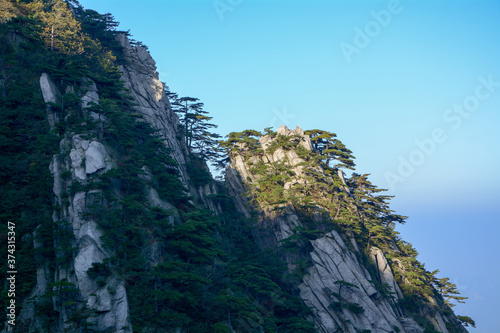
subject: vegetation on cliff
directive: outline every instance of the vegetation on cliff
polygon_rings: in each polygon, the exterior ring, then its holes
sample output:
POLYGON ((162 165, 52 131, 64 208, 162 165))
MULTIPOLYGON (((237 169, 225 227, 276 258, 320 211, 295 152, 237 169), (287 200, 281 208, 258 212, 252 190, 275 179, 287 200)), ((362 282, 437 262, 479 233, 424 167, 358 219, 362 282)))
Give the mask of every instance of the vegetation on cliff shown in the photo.
MULTIPOLYGON (((354 174, 345 180, 342 169, 354 169, 353 155, 332 132, 317 130, 307 131, 313 150, 305 149, 299 137, 281 135, 268 128, 262 133, 252 130, 229 134, 228 140, 219 143, 211 119, 196 98, 176 96, 169 92, 173 108, 180 118, 178 138, 184 148, 190 184, 183 184, 179 176, 179 166, 156 129, 146 122, 124 86, 119 68, 126 60, 116 36, 127 32, 116 30, 118 24, 111 15, 84 9, 76 1, 0 0, 0 150, 0 216, 2 220, 16 222, 18 275, 16 297, 19 311, 35 302, 36 316, 46 332, 52 332, 63 310, 70 314, 65 323, 68 331, 96 332, 93 320, 98 314, 81 296, 73 283, 56 280, 56 272, 74 261, 76 252, 72 227, 63 213, 76 193, 98 193, 81 217, 95 221, 103 232, 102 240, 112 256, 95 264, 85 273, 100 286, 112 277, 125 280, 132 328, 136 332, 170 332, 180 328, 185 332, 315 332, 309 310, 298 296, 297 286, 301 272, 290 273, 282 257, 282 250, 304 246, 333 228, 354 236, 365 251, 374 246, 382 248, 389 258, 405 297, 402 306, 416 317, 429 296, 441 302, 435 311, 450 311, 451 300, 461 301, 455 286, 446 279, 439 279, 416 259, 417 251, 401 239, 393 227, 406 219, 389 208, 390 198, 368 180, 368 175, 354 174), (255 217, 247 218, 236 209, 222 183, 216 183, 219 193, 208 198, 221 207, 221 214, 206 210, 189 189, 214 184, 206 168, 207 161, 225 165, 234 154, 242 155, 259 178, 250 181, 250 193, 257 209, 279 210, 290 204, 306 217, 320 210, 323 222, 311 222, 277 247, 256 242, 261 229, 255 217), (55 154, 68 158, 63 141, 77 134, 104 143, 112 152, 117 164, 114 168, 89 177, 85 182, 75 178, 68 169, 61 173, 63 188, 61 205, 55 201, 49 166, 55 154), (253 158, 278 149, 297 153, 301 173, 280 162, 253 162, 253 158), (59 102, 46 106, 40 93, 39 78, 42 73, 48 73, 62 93, 59 102), (48 271, 50 291, 35 300, 29 298, 37 283, 37 271, 40 267, 48 271), (81 100, 87 80, 94 81, 99 93, 99 103, 91 103, 84 112, 81 100), (152 204, 147 196, 151 188, 172 208, 166 209, 152 204), (59 119, 51 130, 47 120, 47 106, 59 119), (262 148, 259 139, 265 135, 272 139, 269 146, 262 148)), ((26 319, 15 331, 33 331, 33 321, 26 319)), ((356 313, 363 309, 341 301, 336 305, 356 313)), ((340 298, 351 287, 347 281, 338 281, 340 298)), ((0 227, 1 242, 5 249, 7 226, 4 222, 0 227)), ((4 311, 9 300, 5 287, 2 292, 4 311)), ((0 266, 2 278, 6 271, 6 260, 0 266)), ((464 323, 474 324, 471 318, 460 317, 464 323)), ((368 256, 360 259, 369 265, 368 256)))
MULTIPOLYGON (((56 271, 71 264, 76 252, 70 222, 61 214, 70 204, 69 199, 79 191, 100 193, 81 218, 96 220, 104 234, 103 241, 114 256, 92 266, 87 273, 99 286, 112 276, 125 279, 133 331, 170 332, 179 327, 186 331, 209 332, 251 331, 261 327, 266 331, 295 332, 311 332, 315 329, 305 318, 307 310, 283 278, 286 268, 273 249, 258 249, 251 237, 253 224, 234 211, 231 201, 222 193, 215 199, 226 213, 218 216, 195 205, 178 176, 177 166, 154 129, 134 109, 134 104, 124 87, 118 67, 124 60, 121 47, 115 38, 119 32, 111 15, 83 9, 76 1, 35 1, 2 1, 1 43, 0 112, 2 160, 1 191, 2 219, 17 222, 17 270, 23 273, 17 283, 17 313, 29 302, 36 302, 36 315, 46 331, 54 331, 62 308, 71 314, 65 324, 68 330, 95 332, 92 320, 97 314, 85 304, 73 283, 55 280, 56 271), (61 175, 64 183, 62 207, 54 203, 49 165, 53 156, 59 154, 59 140, 77 134, 103 142, 114 150, 117 163, 115 168, 81 182, 65 170, 61 175), (62 93, 60 102, 49 106, 59 119, 52 131, 46 118, 46 106, 42 99, 38 81, 42 73, 49 73, 62 93), (51 277, 51 291, 38 299, 29 300, 28 296, 36 285, 36 268, 47 267, 51 277), (83 77, 95 81, 99 94, 99 104, 93 104, 83 113, 80 99, 84 91, 81 85, 83 77), (149 203, 145 190, 153 187, 162 199, 173 205, 171 210, 162 209, 149 203), (144 251, 156 243, 160 260, 152 265, 144 251), (42 244, 35 249, 33 237, 35 229, 42 244), (144 166, 152 176, 153 180, 145 181, 144 166), (89 116, 91 112, 103 119, 101 123, 89 116)), ((190 172, 195 186, 208 182, 206 173, 198 171, 213 154, 210 144, 217 138, 207 130, 214 126, 207 123, 210 118, 197 105, 181 121, 180 141, 184 141, 190 155, 190 172)), ((28 319, 14 330, 33 330, 33 321, 28 319)), ((2 245, 7 240, 6 224, 1 224, 2 245)), ((9 300, 3 288, 2 298, 5 306, 9 300)), ((2 276, 8 271, 2 261, 2 276)))
MULTIPOLYGON (((434 299, 438 302, 432 308, 443 313, 452 313, 453 302, 463 302, 467 297, 460 297, 456 286, 446 278, 437 278, 438 270, 429 272, 417 258, 418 253, 410 243, 404 241, 395 229, 397 223, 405 223, 406 217, 398 214, 390 209, 389 202, 392 196, 382 194, 387 190, 378 188, 368 180, 368 174, 361 175, 354 172, 347 179, 344 170, 354 170, 354 157, 349 149, 331 132, 316 129, 304 131, 305 135, 277 133, 268 128, 263 133, 253 130, 230 133, 221 144, 226 150, 230 159, 234 161, 236 156, 242 156, 249 170, 254 176, 245 180, 249 186, 249 195, 253 202, 256 210, 278 212, 290 205, 307 221, 311 222, 295 229, 295 234, 281 241, 288 248, 309 244, 298 240, 313 240, 334 229, 348 236, 352 235, 363 250, 361 261, 370 266, 369 251, 374 246, 382 250, 389 262, 404 296, 400 303, 419 323, 430 331, 433 325, 425 318, 426 308, 434 299), (314 219, 313 215, 320 215, 322 219, 314 219), (278 158, 274 155, 279 148, 278 158), (288 158, 279 158, 282 154, 288 158)), ((474 323, 461 316, 460 320, 466 324, 474 323)), ((449 323, 450 332, 459 331, 449 323)), ((380 285, 382 293, 386 286, 380 285)))

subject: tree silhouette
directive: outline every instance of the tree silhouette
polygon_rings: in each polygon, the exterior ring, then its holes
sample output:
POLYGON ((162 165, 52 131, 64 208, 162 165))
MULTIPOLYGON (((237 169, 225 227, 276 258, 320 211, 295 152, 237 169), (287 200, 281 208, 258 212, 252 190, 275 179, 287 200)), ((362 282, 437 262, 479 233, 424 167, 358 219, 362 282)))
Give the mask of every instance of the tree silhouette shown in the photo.
POLYGON ((200 158, 209 160, 214 163, 218 161, 222 155, 222 151, 217 142, 222 137, 210 130, 217 128, 217 125, 210 123, 213 117, 208 116, 208 112, 203 110, 204 104, 200 102, 198 98, 188 97, 184 97, 178 98, 176 94, 168 93, 170 97, 175 99, 172 105, 173 110, 179 115, 181 131, 184 136, 184 143, 189 154, 193 154, 200 158))
POLYGON ((313 149, 320 154, 326 167, 336 170, 343 168, 354 170, 355 163, 353 161, 354 157, 351 150, 347 149, 343 143, 340 140, 336 139, 336 134, 334 133, 316 129, 305 131, 305 134, 310 136, 313 149), (339 162, 336 164, 330 164, 335 161, 339 162))

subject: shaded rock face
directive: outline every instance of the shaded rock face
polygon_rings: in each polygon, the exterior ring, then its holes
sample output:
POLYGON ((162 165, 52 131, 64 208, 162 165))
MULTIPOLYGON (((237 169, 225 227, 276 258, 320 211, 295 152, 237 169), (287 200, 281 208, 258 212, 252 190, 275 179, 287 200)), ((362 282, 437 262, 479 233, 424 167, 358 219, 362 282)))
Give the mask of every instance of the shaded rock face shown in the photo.
POLYGON ((57 113, 52 110, 52 106, 50 104, 58 104, 61 98, 61 94, 59 90, 55 84, 47 73, 42 73, 39 81, 43 99, 46 104, 47 102, 47 119, 49 123, 51 130, 55 129, 55 125, 59 120, 57 113))
POLYGON ((124 48, 125 62, 120 68, 125 87, 129 89, 134 101, 138 104, 135 108, 153 128, 157 129, 163 139, 166 146, 171 149, 171 155, 177 163, 180 174, 181 181, 188 190, 190 195, 200 200, 204 207, 211 210, 217 214, 221 212, 220 205, 207 198, 210 196, 217 193, 217 189, 213 183, 197 187, 190 182, 186 166, 186 163, 189 158, 187 155, 187 150, 182 139, 182 134, 178 132, 179 120, 177 114, 173 111, 165 91, 165 86, 159 79, 159 75, 156 69, 156 64, 148 51, 142 47, 131 45, 126 35, 122 34, 117 37, 119 41, 124 48))
POLYGON ((178 139, 177 129, 179 122, 178 117, 172 109, 169 101, 164 91, 164 84, 159 81, 159 76, 156 70, 156 64, 147 50, 141 47, 132 47, 126 35, 123 34, 118 36, 118 40, 124 48, 125 56, 125 65, 120 66, 125 84, 137 105, 136 110, 143 115, 145 120, 158 130, 165 141, 166 146, 172 149, 172 156, 178 163, 182 181, 186 186, 189 182, 186 167, 186 159, 185 155, 186 151, 182 144, 182 141, 178 139))
MULTIPOLYGON (((396 326, 401 332, 423 332, 422 327, 415 331, 415 327, 419 327, 410 317, 401 322, 402 313, 395 303, 382 296, 372 283, 373 278, 366 269, 360 264, 355 255, 345 244, 337 232, 333 231, 320 238, 311 242, 314 249, 310 254, 314 265, 308 269, 299 287, 301 297, 307 305, 311 307, 318 327, 324 332, 332 332, 340 330, 346 332, 358 332, 358 330, 371 330, 375 332, 393 332, 396 326), (332 302, 339 302, 339 296, 332 296, 332 292, 339 294, 345 304, 358 304, 365 310, 361 313, 354 313, 344 308, 334 311, 331 306, 332 302), (342 289, 338 281, 345 281, 356 286, 342 289), (407 330, 412 326, 413 330, 407 330)), ((390 271, 379 271, 385 273, 387 279, 394 281, 394 277, 390 271)))
MULTIPOLYGON (((102 263, 114 254, 104 246, 102 239, 103 234, 98 225, 88 214, 91 206, 99 205, 106 206, 107 202, 100 190, 80 191, 69 190, 73 187, 84 187, 100 177, 103 173, 117 166, 117 153, 103 141, 86 133, 66 133, 61 137, 59 154, 54 156, 50 165, 50 170, 53 176, 54 209, 53 216, 54 223, 64 222, 71 236, 72 254, 66 260, 64 265, 57 266, 55 270, 49 268, 47 264, 37 269, 37 283, 31 295, 31 299, 42 299, 44 295, 52 291, 50 285, 63 283, 73 286, 75 290, 72 295, 52 297, 52 305, 57 315, 57 327, 52 327, 50 332, 75 332, 79 330, 67 322, 76 311, 90 310, 94 314, 87 321, 96 331, 125 333, 132 332, 125 281, 114 273, 99 281, 89 276, 89 270, 96 264, 102 263), (74 301, 76 305, 67 305, 67 301, 74 301)), ((137 105, 136 109, 152 127, 158 130, 178 165, 181 180, 189 191, 203 207, 219 213, 221 208, 208 197, 218 193, 214 182, 197 188, 190 183, 186 167, 187 156, 182 139, 177 132, 179 121, 165 94, 163 84, 159 81, 154 61, 144 48, 131 46, 126 36, 122 34, 119 38, 125 50, 126 65, 122 66, 123 79, 137 105)), ((81 113, 92 118, 101 130, 107 119, 104 115, 92 112, 89 108, 94 104, 99 104, 99 93, 96 84, 88 78, 82 78, 80 89, 81 113)), ((44 72, 40 78, 40 85, 43 98, 47 105, 47 117, 52 130, 60 120, 51 104, 59 105, 62 101, 60 92, 48 74, 44 72)), ((180 222, 180 216, 172 205, 160 198, 157 191, 150 185, 154 177, 144 165, 142 174, 137 176, 148 184, 146 191, 149 204, 153 207, 157 206, 174 212, 170 219, 172 224, 180 222)), ((21 318, 35 318, 28 324, 30 332, 44 332, 45 323, 36 314, 38 303, 27 301, 21 312, 21 318)), ((159 244, 151 241, 143 250, 147 262, 152 266, 158 264, 160 260, 159 244)), ((42 246, 35 230, 34 235, 35 249, 42 246)), ((111 182, 115 192, 120 192, 120 184, 111 182)), ((56 252, 56 257, 61 261, 65 254, 56 252)), ((62 237, 56 238, 55 243, 63 243, 62 237)), ((75 87, 68 87, 73 92, 75 87)))
MULTIPOLYGON (((395 294, 395 298, 403 297, 401 291, 395 280, 392 272, 382 251, 376 247, 371 249, 372 259, 378 270, 378 276, 372 276, 360 262, 356 254, 359 250, 354 239, 349 239, 350 247, 345 244, 346 234, 342 237, 335 231, 330 231, 322 237, 310 242, 312 249, 309 254, 312 265, 306 271, 299 286, 300 296, 312 313, 312 320, 319 332, 358 332, 364 330, 375 332, 410 332, 421 333, 425 331, 411 318, 407 317, 398 306, 396 300, 384 296, 375 286, 373 281, 377 280, 383 283, 387 283, 395 294), (361 311, 350 310, 360 306, 361 311), (342 287, 346 282, 348 287, 342 287)), ((259 176, 251 173, 251 166, 260 161, 265 163, 276 162, 285 162, 289 169, 299 176, 303 173, 302 161, 293 150, 284 150, 280 148, 273 151, 266 150, 274 139, 268 136, 264 136, 259 139, 264 151, 263 155, 246 158, 238 154, 233 154, 226 175, 229 192, 235 199, 236 207, 248 217, 250 213, 245 183, 256 180, 259 176)), ((292 206, 281 207, 280 213, 265 207, 260 207, 259 216, 260 223, 269 227, 273 234, 272 240, 276 245, 282 240, 294 234, 294 229, 303 225, 301 218, 292 206)), ((299 144, 312 151, 311 139, 299 128, 291 130, 283 126, 277 130, 277 134, 301 138, 299 144)), ((293 256, 285 254, 289 269, 295 268, 293 256)), ((285 189, 291 187, 292 183, 283 185, 285 189)), ((300 182, 300 176, 293 181, 300 182)), ((319 166, 317 171, 323 173, 319 166)))
POLYGON ((391 292, 399 299, 403 298, 402 292, 395 280, 391 269, 382 251, 376 247, 372 247, 370 250, 370 256, 372 260, 375 264, 378 270, 379 274, 379 281, 383 284, 387 284, 390 288, 391 292))
MULTIPOLYGON (((60 154, 54 156, 50 165, 50 170, 54 178, 53 192, 56 209, 53 214, 54 223, 66 222, 67 228, 72 237, 65 239, 72 239, 73 255, 65 260, 63 252, 56 252, 56 258, 67 263, 59 265, 52 273, 47 267, 39 267, 37 274, 37 285, 31 296, 36 299, 42 297, 49 291, 49 280, 56 284, 68 284, 75 288, 74 294, 52 296, 53 307, 58 315, 57 326, 50 329, 55 332, 73 331, 76 329, 68 323, 75 311, 82 311, 86 308, 96 314, 86 321, 98 331, 108 331, 124 333, 132 332, 127 297, 124 280, 112 275, 99 282, 89 276, 88 271, 94 264, 101 263, 112 255, 105 247, 102 241, 102 232, 95 221, 86 216, 91 205, 105 204, 101 190, 79 191, 69 191, 69 187, 79 184, 84 186, 104 172, 115 167, 116 163, 105 144, 96 139, 92 139, 85 133, 66 133, 60 143, 60 154), (68 305, 68 300, 75 302, 75 306, 68 305)), ((83 93, 81 105, 83 113, 93 103, 99 104, 98 89, 92 81, 82 78, 83 93)), ((42 94, 46 103, 60 103, 60 94, 48 74, 44 73, 40 79, 42 94)), ((21 317, 33 316, 36 310, 34 303, 30 303, 21 313, 21 317)), ((37 317, 30 330, 34 332, 42 332, 44 327, 37 317)), ((50 106, 48 106, 49 122, 53 127, 52 121, 59 121, 56 117, 50 117, 50 106)), ((56 243, 64 244, 63 236, 55 238, 56 243)), ((35 247, 39 246, 35 232, 35 247)))

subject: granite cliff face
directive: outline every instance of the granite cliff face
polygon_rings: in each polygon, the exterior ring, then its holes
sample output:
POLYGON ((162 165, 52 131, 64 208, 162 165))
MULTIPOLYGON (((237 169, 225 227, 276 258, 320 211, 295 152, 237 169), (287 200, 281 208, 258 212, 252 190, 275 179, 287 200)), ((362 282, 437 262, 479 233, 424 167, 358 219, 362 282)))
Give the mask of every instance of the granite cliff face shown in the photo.
MULTIPOLYGON (((420 333, 425 331, 407 312, 400 302, 403 295, 383 252, 375 246, 371 246, 367 252, 375 271, 369 272, 365 262, 361 262, 361 250, 352 234, 342 233, 335 230, 328 230, 323 236, 309 241, 310 247, 306 256, 310 263, 302 277, 299 287, 302 300, 312 311, 311 317, 319 332, 397 332, 420 333), (363 310, 357 311, 357 306, 341 307, 341 303, 359 305, 363 310), (385 285, 388 293, 380 290, 380 284, 385 285)), ((293 149, 269 148, 276 139, 268 135, 260 137, 260 145, 262 152, 251 155, 239 152, 245 151, 245 144, 240 144, 240 151, 230 153, 231 163, 227 171, 226 178, 230 192, 236 200, 238 209, 246 216, 250 216, 252 211, 257 215, 261 225, 273 231, 264 235, 266 242, 273 242, 277 245, 294 236, 297 231, 308 223, 292 204, 282 203, 273 207, 260 203, 249 203, 248 192, 262 176, 253 172, 255 166, 260 164, 279 163, 292 172, 295 176, 283 185, 285 191, 300 183, 305 184, 304 160, 293 149)), ((454 315, 444 316, 438 312, 435 299, 429 299, 426 309, 422 309, 422 315, 433 324, 435 331, 448 332, 446 322, 459 323, 454 315)), ((298 144, 309 151, 313 149, 310 138, 301 128, 290 130, 283 125, 276 132, 277 137, 293 137, 299 140, 298 144)), ((290 270, 295 270, 298 260, 296 255, 284 252, 290 270)), ((316 210, 312 219, 320 225, 323 216, 316 210)), ((325 172, 318 166, 315 170, 324 176, 325 172)), ((346 185, 343 175, 339 172, 340 179, 346 185)), ((344 192, 349 195, 349 189, 345 185, 344 192)), ((467 332, 460 325, 460 331, 467 332)))
MULTIPOLYGON (((308 317, 319 332, 395 332, 422 333, 424 329, 402 304, 404 296, 393 270, 398 261, 394 260, 389 264, 384 251, 372 245, 367 249, 361 249, 354 235, 336 228, 322 229, 321 236, 287 242, 298 235, 298 231, 312 224, 324 225, 325 214, 319 209, 313 209, 313 213, 306 220, 293 204, 284 201, 273 207, 261 202, 256 204, 248 195, 262 176, 256 173, 254 167, 260 165, 280 164, 295 175, 282 185, 285 192, 308 183, 304 160, 296 149, 272 148, 277 138, 266 134, 258 140, 262 151, 257 154, 230 152, 231 163, 226 172, 226 190, 236 209, 248 219, 256 219, 259 227, 252 236, 257 244, 263 248, 271 246, 279 248, 279 252, 291 275, 300 273, 300 282, 293 286, 302 301, 310 310, 308 317), (299 248, 299 251, 287 251, 284 246, 299 248)), ((112 144, 101 135, 111 119, 95 110, 100 103, 99 88, 92 80, 83 76, 77 86, 66 85, 66 92, 78 91, 78 115, 96 123, 92 131, 67 130, 60 133, 60 152, 53 157, 50 168, 53 178, 53 222, 59 232, 53 234, 56 264, 45 263, 37 267, 36 285, 20 314, 28 332, 48 332, 46 328, 50 324, 50 332, 78 332, 84 326, 78 318, 86 317, 86 326, 100 332, 132 332, 133 328, 126 272, 103 275, 98 279, 90 273, 106 265, 114 255, 114 250, 105 244, 105 233, 99 225, 98 216, 91 214, 98 207, 105 210, 122 209, 121 204, 109 201, 103 189, 95 188, 95 184, 118 168, 123 162, 123 157, 112 144), (45 318, 36 315, 42 306, 50 306, 53 311, 53 323, 48 324, 45 318)), ((220 192, 214 182, 194 186, 187 167, 189 157, 178 129, 179 119, 172 109, 163 84, 159 80, 154 61, 146 50, 139 46, 132 46, 125 35, 119 35, 118 39, 124 49, 124 61, 120 68, 124 84, 135 104, 134 109, 140 117, 159 133, 162 142, 175 162, 178 177, 190 196, 190 203, 218 214, 224 213, 220 203, 212 199, 220 192)), ((144 182, 144 191, 148 205, 169 212, 168 219, 170 225, 180 224, 180 212, 160 195, 155 174, 145 164, 135 176, 144 182)), ((47 106, 47 119, 52 130, 56 130, 59 122, 72 115, 63 116, 57 107, 63 103, 63 95, 48 73, 43 73, 40 78, 41 93, 47 106)), ((440 332, 449 332, 447 324, 452 323, 461 332, 466 332, 452 313, 443 312, 435 299, 429 298, 426 306, 417 311, 440 332)), ((143 241, 142 256, 152 270, 164 261, 161 241, 152 236, 143 241)), ((302 150, 313 151, 313 146, 309 137, 300 128, 290 130, 284 126, 275 133, 279 137, 293 137, 302 150)), ((108 178, 111 185, 106 189, 122 198, 124 182, 115 177, 108 178)), ((263 331, 262 324, 235 329, 228 318, 227 327, 231 332, 263 331)), ((34 248, 43 252, 41 229, 33 233, 34 248)), ((341 170, 338 177, 343 195, 352 195, 341 170)), ((313 167, 315 173, 326 176, 320 165, 313 167)), ((180 324, 176 332, 186 332, 180 324)))
MULTIPOLYGON (((97 206, 109 207, 102 190, 87 189, 108 171, 115 169, 120 162, 120 157, 115 148, 97 135, 86 132, 64 131, 60 137, 60 153, 53 157, 50 167, 54 180, 53 188, 54 200, 53 223, 64 225, 65 231, 71 235, 70 245, 60 236, 55 236, 54 247, 68 246, 73 249, 70 254, 61 252, 56 253, 57 260, 65 264, 56 264, 53 270, 47 263, 37 269, 36 286, 20 314, 27 330, 31 332, 44 332, 48 324, 36 314, 48 295, 52 295, 50 301, 55 312, 56 323, 51 324, 50 332, 76 332, 82 328, 71 319, 78 313, 94 312, 87 324, 100 332, 132 332, 125 280, 112 273, 103 282, 89 276, 88 271, 96 264, 102 264, 114 254, 103 242, 103 231, 88 213, 97 206)), ((195 186, 190 182, 186 167, 187 154, 177 131, 179 121, 177 115, 173 112, 164 90, 164 85, 158 79, 154 60, 144 48, 131 46, 125 34, 117 36, 124 49, 125 61, 120 68, 125 86, 136 104, 135 109, 160 135, 164 144, 169 150, 176 163, 180 180, 190 193, 198 199, 202 206, 217 212, 221 208, 207 197, 216 193, 215 183, 211 183, 201 186, 195 186)), ((94 112, 91 107, 99 104, 99 90, 92 80, 82 77, 79 89, 79 108, 82 117, 88 117, 97 123, 97 132, 101 131, 109 120, 105 115, 94 112)), ((47 118, 50 126, 53 131, 61 120, 61 113, 56 110, 63 102, 61 93, 49 74, 43 73, 40 78, 40 86, 43 99, 47 106, 47 118)), ((162 199, 153 186, 146 186, 147 200, 151 206, 172 211, 171 224, 175 223, 178 216, 172 204, 162 199)), ((143 251, 152 266, 159 262, 159 246, 152 239, 143 251)), ((138 177, 150 182, 154 176, 145 165, 138 177)), ((119 180, 112 180, 112 190, 119 196, 122 185, 119 180)), ((35 249, 41 249, 42 245, 35 230, 34 237, 35 249)), ((70 87, 66 90, 74 91, 76 87, 70 87)))

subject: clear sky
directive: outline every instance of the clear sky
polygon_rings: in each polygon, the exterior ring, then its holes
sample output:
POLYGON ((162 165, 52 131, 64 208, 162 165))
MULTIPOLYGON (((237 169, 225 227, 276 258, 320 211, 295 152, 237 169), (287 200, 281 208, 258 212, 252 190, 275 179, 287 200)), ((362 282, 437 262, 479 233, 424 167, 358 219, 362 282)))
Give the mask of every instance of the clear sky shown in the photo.
POLYGON ((338 138, 356 155, 357 173, 371 173, 372 182, 396 195, 392 207, 400 214, 410 216, 408 223, 399 229, 404 239, 412 243, 420 253, 419 258, 429 270, 440 269, 440 277, 449 277, 469 299, 465 305, 457 305, 455 313, 472 317, 478 326, 470 332, 500 332, 499 310, 500 288, 500 175, 500 1, 443 1, 265 0, 79 0, 85 8, 113 14, 123 30, 130 30, 133 37, 147 45, 157 63, 160 79, 181 96, 197 97, 204 103, 222 135, 235 131, 285 125, 291 128, 322 129, 337 133, 338 138))

